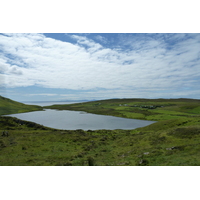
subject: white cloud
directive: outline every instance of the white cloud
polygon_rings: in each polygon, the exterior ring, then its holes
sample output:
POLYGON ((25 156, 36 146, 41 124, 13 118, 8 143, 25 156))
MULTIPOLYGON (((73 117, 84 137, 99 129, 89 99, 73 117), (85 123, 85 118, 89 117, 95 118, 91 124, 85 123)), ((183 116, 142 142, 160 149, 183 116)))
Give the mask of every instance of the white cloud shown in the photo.
POLYGON ((84 45, 90 49, 88 50, 91 54, 92 53, 102 48, 102 46, 98 43, 96 43, 92 40, 87 39, 87 37, 80 36, 76 35, 72 35, 71 38, 76 39, 78 44, 80 45, 84 45))
POLYGON ((95 40, 96 39, 103 43, 107 43, 107 39, 104 37, 100 35, 96 35, 98 36, 95 36, 95 40))
MULTIPOLYGON (((179 35, 172 35, 167 37, 176 37, 177 44, 172 44, 173 48, 169 49, 165 40, 161 37, 157 39, 148 37, 148 39, 141 40, 131 37, 127 39, 123 37, 119 43, 130 46, 130 48, 123 51, 122 48, 118 49, 105 48, 92 40, 84 36, 72 35, 71 37, 78 42, 75 44, 48 38, 41 34, 10 34, 6 35, 0 35, 0 73, 4 73, 4 85, 7 87, 18 87, 36 85, 49 88, 60 88, 76 90, 92 90, 96 88, 104 88, 108 90, 108 94, 104 91, 92 95, 99 97, 104 94, 106 96, 114 91, 113 97, 121 97, 130 95, 134 95, 135 90, 139 96, 142 95, 151 96, 151 93, 157 89, 162 90, 181 89, 179 88, 190 87, 198 88, 200 76, 200 38, 198 34, 194 35, 190 38, 181 34, 178 41, 177 38, 179 35), (150 89, 144 92, 144 88, 150 89)), ((99 36, 99 40, 104 39, 99 36)))
POLYGON ((46 93, 40 94, 42 93, 38 93, 36 94, 27 94, 27 96, 57 96, 57 94, 50 94, 46 93))
POLYGON ((9 74, 9 75, 13 74, 18 75, 22 75, 23 73, 21 69, 21 68, 16 65, 11 65, 8 63, 7 63, 5 59, 0 58, 0 73, 3 74, 9 74))

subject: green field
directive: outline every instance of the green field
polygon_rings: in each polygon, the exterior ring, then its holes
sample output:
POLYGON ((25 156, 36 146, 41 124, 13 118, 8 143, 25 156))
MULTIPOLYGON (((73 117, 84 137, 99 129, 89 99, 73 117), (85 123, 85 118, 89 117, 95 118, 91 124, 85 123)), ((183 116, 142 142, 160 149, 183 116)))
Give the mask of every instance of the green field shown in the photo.
POLYGON ((200 100, 188 99, 111 99, 105 100, 74 104, 47 106, 46 108, 65 110, 76 110, 99 114, 110 115, 129 118, 151 120, 158 122, 145 127, 132 130, 100 130, 94 131, 72 130, 58 130, 49 128, 33 123, 24 121, 9 117, 0 116, 0 131, 6 130, 10 133, 8 137, 0 136, 0 165, 4 165, 24 166, 28 165, 33 166, 89 166, 148 166, 200 166, 200 100))

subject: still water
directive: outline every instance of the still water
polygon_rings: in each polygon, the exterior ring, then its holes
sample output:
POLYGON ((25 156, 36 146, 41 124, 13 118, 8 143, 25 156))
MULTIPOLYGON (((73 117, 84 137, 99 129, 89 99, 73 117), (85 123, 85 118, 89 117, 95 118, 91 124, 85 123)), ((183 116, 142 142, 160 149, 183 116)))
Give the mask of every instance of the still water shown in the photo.
POLYGON ((133 129, 146 126, 151 124, 155 122, 156 121, 152 121, 140 120, 123 118, 110 116, 92 114, 84 112, 78 111, 72 111, 64 110, 60 111, 60 110, 47 109, 43 111, 37 111, 17 114, 7 115, 18 118, 22 120, 30 121, 49 127, 58 129, 73 130, 79 129, 88 130, 92 130, 107 129, 111 130, 118 129, 133 129))

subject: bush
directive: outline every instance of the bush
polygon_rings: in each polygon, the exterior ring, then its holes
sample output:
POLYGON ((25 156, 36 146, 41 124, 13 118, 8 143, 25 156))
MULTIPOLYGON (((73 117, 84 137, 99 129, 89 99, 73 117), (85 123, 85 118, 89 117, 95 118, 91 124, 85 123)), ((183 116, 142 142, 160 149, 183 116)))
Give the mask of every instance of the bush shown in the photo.
POLYGON ((200 134, 200 128, 193 127, 189 127, 187 128, 178 128, 168 134, 171 135, 172 135, 176 137, 183 138, 190 138, 190 140, 193 136, 198 135, 200 134))
POLYGON ((87 162, 88 160, 88 165, 90 166, 94 166, 95 165, 94 158, 92 157, 88 157, 87 162))

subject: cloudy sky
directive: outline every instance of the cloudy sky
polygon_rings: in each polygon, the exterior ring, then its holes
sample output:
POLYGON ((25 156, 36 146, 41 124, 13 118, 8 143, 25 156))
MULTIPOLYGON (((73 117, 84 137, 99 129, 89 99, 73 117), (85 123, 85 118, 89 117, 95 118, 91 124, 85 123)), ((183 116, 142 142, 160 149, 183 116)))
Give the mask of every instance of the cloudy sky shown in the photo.
POLYGON ((73 33, 67 34, 61 33, 47 34, 35 33, 15 34, 0 34, 0 95, 19 101, 42 101, 77 100, 110 99, 108 98, 195 98, 200 99, 200 34, 185 34, 181 33, 175 34, 170 33, 166 34, 161 33, 155 34, 123 33, 119 34, 115 33, 90 33, 79 34, 73 33))

